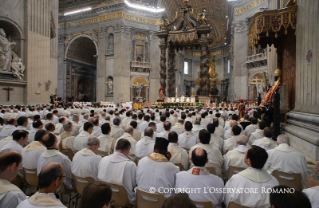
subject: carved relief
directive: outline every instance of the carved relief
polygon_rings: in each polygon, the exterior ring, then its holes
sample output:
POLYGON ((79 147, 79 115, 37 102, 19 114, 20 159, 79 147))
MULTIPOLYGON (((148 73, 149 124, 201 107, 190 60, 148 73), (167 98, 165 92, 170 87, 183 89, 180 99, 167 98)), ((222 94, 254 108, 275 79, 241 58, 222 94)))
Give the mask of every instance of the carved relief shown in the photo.
POLYGON ((247 18, 238 22, 233 22, 233 25, 232 23, 234 30, 234 32, 238 32, 236 33, 247 31, 249 28, 249 21, 247 18))
POLYGON ((22 80, 24 76, 25 67, 23 63, 22 64, 22 59, 14 52, 11 50, 16 46, 16 42, 12 42, 10 38, 11 37, 7 38, 4 29, 0 28, 0 71, 5 71, 12 72, 13 76, 18 79, 22 80))

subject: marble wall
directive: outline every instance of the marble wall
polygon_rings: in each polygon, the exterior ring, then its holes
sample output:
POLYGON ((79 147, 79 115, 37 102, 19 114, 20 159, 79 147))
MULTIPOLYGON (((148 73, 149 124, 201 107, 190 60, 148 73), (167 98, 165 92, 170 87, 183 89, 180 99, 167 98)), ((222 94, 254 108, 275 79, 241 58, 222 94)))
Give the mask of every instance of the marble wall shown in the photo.
POLYGON ((55 38, 51 38, 51 18, 57 27, 58 1, 40 0, 18 1, 20 0, 4 0, 1 2, 0 15, 0 20, 7 21, 16 27, 20 33, 21 40, 19 45, 20 53, 17 54, 21 57, 26 69, 23 82, 7 81, 4 80, 0 83, 5 86, 10 85, 17 89, 12 92, 11 91, 13 98, 8 102, 0 100, 1 104, 10 104, 20 103, 27 104, 48 103, 50 94, 55 94, 57 87, 57 33, 55 38))
MULTIPOLYGON (((248 99, 248 70, 245 64, 246 59, 249 54, 248 42, 248 38, 247 34, 249 30, 250 19, 252 18, 254 14, 260 11, 260 8, 268 7, 268 1, 261 2, 262 3, 248 9, 243 12, 239 13, 235 13, 233 16, 232 24, 231 28, 233 36, 233 40, 231 45, 232 57, 232 63, 233 69, 231 77, 230 94, 230 100, 232 101, 242 99, 248 99)), ((234 5, 234 11, 237 8, 241 8, 251 4, 251 3, 255 1, 243 1, 234 5)))
POLYGON ((292 145, 313 160, 319 160, 319 131, 318 127, 319 123, 319 75, 318 71, 319 49, 319 43, 318 39, 319 35, 319 26, 318 22, 319 16, 319 1, 315 0, 310 0, 306 1, 298 0, 297 3, 298 7, 297 16, 296 47, 296 98, 294 110, 287 114, 287 125, 283 125, 283 132, 289 135, 292 141, 292 145), (309 58, 312 52, 312 59, 307 63, 307 54, 309 58))

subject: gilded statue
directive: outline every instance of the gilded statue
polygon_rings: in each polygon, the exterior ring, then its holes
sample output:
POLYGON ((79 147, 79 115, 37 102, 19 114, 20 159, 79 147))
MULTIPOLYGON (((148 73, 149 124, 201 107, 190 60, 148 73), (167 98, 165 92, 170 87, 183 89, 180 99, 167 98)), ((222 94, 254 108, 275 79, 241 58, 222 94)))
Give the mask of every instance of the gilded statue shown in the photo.
POLYGON ((263 98, 261 102, 260 107, 264 107, 265 103, 267 103, 271 106, 273 106, 273 96, 275 93, 280 87, 282 83, 282 79, 281 77, 282 73, 280 69, 276 69, 274 73, 275 81, 274 85, 270 88, 263 98))

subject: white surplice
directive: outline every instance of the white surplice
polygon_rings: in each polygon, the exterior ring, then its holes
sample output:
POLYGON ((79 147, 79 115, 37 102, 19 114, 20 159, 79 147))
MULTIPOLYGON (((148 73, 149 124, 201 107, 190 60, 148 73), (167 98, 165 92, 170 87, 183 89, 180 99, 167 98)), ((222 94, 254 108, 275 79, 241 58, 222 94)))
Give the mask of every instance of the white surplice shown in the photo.
POLYGON ((179 135, 185 132, 184 125, 180 124, 181 123, 176 123, 171 129, 171 131, 174 131, 179 135))
POLYGON ((263 137, 263 138, 255 140, 252 145, 255 145, 265 149, 266 151, 272 149, 276 147, 276 143, 273 139, 272 141, 272 138, 263 137))
POLYGON ((110 154, 112 154, 114 150, 115 147, 114 147, 116 140, 112 137, 109 135, 101 134, 98 138, 100 141, 100 146, 98 150, 102 151, 107 152, 110 154))
POLYGON ((189 159, 187 151, 178 145, 179 144, 173 143, 169 143, 168 148, 168 150, 171 154, 170 162, 174 163, 175 164, 179 163, 183 165, 184 170, 188 170, 189 163, 189 159))
POLYGON ((0 140, 0 149, 2 149, 2 147, 9 143, 9 142, 13 140, 13 137, 11 136, 9 136, 5 138, 0 140))
POLYGON ((156 132, 159 133, 163 132, 164 130, 163 124, 165 123, 161 122, 157 124, 156 123, 157 128, 156 132))
POLYGON ((236 143, 237 139, 238 136, 233 136, 230 138, 225 140, 224 142, 223 153, 226 154, 227 154, 228 151, 232 150, 236 147, 236 143))
MULTIPOLYGON (((206 144, 198 143, 190 149, 189 154, 189 159, 191 158, 192 154, 192 152, 194 149, 199 147, 205 150, 206 150, 208 158, 208 163, 206 163, 205 167, 214 167, 216 172, 216 175, 220 177, 222 177, 222 168, 223 158, 221 153, 220 150, 214 147, 209 144, 206 144)), ((190 160, 190 167, 193 167, 194 165, 190 160)))
POLYGON ((256 129, 255 132, 251 133, 248 141, 248 145, 251 146, 255 140, 260 139, 263 137, 263 130, 259 129, 256 129))
POLYGON ((19 203, 20 203, 26 199, 26 195, 16 186, 9 181, 4 179, 0 179, 0 207, 3 208, 13 208, 17 207, 19 203))
POLYGON ((77 151, 81 150, 82 149, 87 147, 87 143, 90 136, 91 136, 89 132, 85 131, 82 131, 79 135, 75 137, 74 144, 74 150, 77 151))
POLYGON ((135 151, 136 157, 142 158, 150 154, 154 151, 155 139, 154 139, 150 137, 146 136, 144 137, 136 143, 135 151))
POLYGON ((64 131, 66 132, 62 132, 58 137, 58 148, 60 145, 61 140, 62 142, 62 149, 68 149, 68 148, 72 150, 73 152, 77 152, 76 151, 74 148, 74 144, 75 138, 72 134, 73 133, 68 132, 64 131))
POLYGON ((177 193, 187 190, 187 188, 191 188, 192 191, 187 192, 191 200, 201 202, 208 202, 208 201, 212 202, 214 208, 221 208, 221 204, 223 201, 223 193, 213 193, 210 188, 224 188, 224 182, 219 177, 209 173, 204 167, 199 167, 195 166, 188 171, 183 171, 176 174, 176 186, 177 193), (199 191, 201 192, 194 192, 199 191))
POLYGON ((124 134, 124 130, 119 126, 114 125, 111 127, 111 131, 110 136, 117 140, 117 139, 123 135, 124 134))
POLYGON ((171 132, 169 131, 164 130, 163 132, 157 134, 157 137, 161 137, 166 139, 167 141, 168 139, 168 134, 171 132))
POLYGON ((72 173, 77 176, 83 178, 90 177, 96 180, 97 181, 98 170, 98 166, 100 161, 102 158, 101 156, 95 154, 92 150, 85 148, 75 154, 72 161, 71 168, 72 173))
POLYGON ((65 155, 60 152, 59 150, 55 149, 46 149, 41 155, 38 160, 37 171, 38 176, 44 166, 48 163, 51 162, 56 162, 60 163, 64 166, 65 172, 66 177, 64 177, 64 183, 66 187, 66 188, 71 189, 73 188, 73 176, 71 170, 71 162, 69 158, 65 155))
POLYGON ((135 194, 134 189, 136 186, 136 164, 123 154, 118 152, 114 152, 113 154, 105 157, 100 160, 98 171, 98 180, 103 181, 110 183, 124 186, 127 192, 129 200, 131 204, 134 204, 135 198, 135 194))
POLYGON ((11 135, 13 130, 16 128, 14 125, 8 124, 9 125, 5 125, 2 129, 0 133, 0 140, 5 138, 11 135))
POLYGON ((251 124, 247 126, 244 131, 244 133, 249 139, 250 134, 256 131, 257 128, 258 130, 258 128, 257 124, 251 124))
POLYGON ((63 124, 62 123, 58 123, 55 125, 55 129, 53 133, 57 135, 59 135, 64 131, 63 124))
POLYGON ((265 170, 270 174, 275 170, 276 170, 288 173, 300 173, 302 178, 302 182, 303 188, 306 188, 307 168, 307 164, 305 156, 299 152, 298 152, 289 146, 288 144, 284 143, 280 144, 275 148, 267 151, 268 155, 268 159, 264 167, 265 170))
POLYGON ((184 132, 185 133, 179 135, 178 138, 178 145, 182 147, 183 148, 189 149, 194 146, 195 146, 197 142, 196 139, 196 135, 192 134, 194 133, 190 131, 188 131, 184 132))
POLYGON ((233 135, 232 136, 232 131, 233 130, 229 129, 225 131, 224 134, 224 140, 226 140, 232 137, 233 135))
POLYGON ((136 158, 135 152, 136 148, 136 144, 137 142, 131 135, 131 134, 125 132, 120 138, 118 138, 115 144, 115 150, 116 148, 117 142, 121 139, 126 139, 130 142, 131 146, 129 154, 129 158, 133 161, 135 162, 136 158))
POLYGON ((223 139, 224 139, 224 132, 223 128, 219 127, 215 127, 215 132, 214 133, 223 139))
POLYGON ((149 124, 150 123, 144 120, 143 123, 142 121, 138 127, 138 131, 143 132, 144 132, 144 131, 148 126, 149 124))
POLYGON ((66 208, 59 199, 57 199, 54 193, 41 193, 37 192, 28 199, 27 199, 22 202, 21 202, 17 208, 48 208, 46 207, 55 208, 66 208))
POLYGON ((302 192, 305 193, 308 197, 311 203, 312 207, 313 208, 315 208, 319 207, 319 186, 315 186, 315 187, 308 188, 303 190, 302 192))
POLYGON ((210 134, 211 136, 209 144, 220 150, 222 153, 223 149, 223 145, 224 141, 222 138, 215 134, 210 134))
POLYGON ((135 129, 134 128, 133 134, 133 138, 137 141, 139 141, 141 138, 141 134, 142 134, 139 130, 135 129))
POLYGON ((22 153, 23 159, 22 167, 24 168, 31 169, 35 169, 37 168, 38 160, 40 156, 46 149, 46 147, 42 145, 39 141, 33 141, 24 148, 22 153))
POLYGON ((0 152, 5 151, 3 150, 9 149, 14 150, 22 154, 23 150, 23 148, 17 141, 13 140, 12 140, 9 142, 0 149, 0 152))
MULTIPOLYGON (((150 188, 153 187, 155 188, 155 193, 158 193, 164 190, 158 188, 174 188, 175 186, 176 173, 179 172, 179 168, 165 158, 165 156, 158 153, 153 153, 148 156, 141 159, 139 162, 136 172, 136 182, 138 186, 137 188, 147 192, 149 192, 150 188)), ((166 198, 175 193, 171 192, 169 193, 163 193, 166 198)))
POLYGON ((252 168, 248 168, 242 171, 237 174, 233 175, 227 183, 226 182, 225 188, 235 189, 235 192, 229 193, 224 194, 224 202, 227 208, 229 202, 234 202, 243 206, 261 208, 269 208, 270 206, 269 197, 269 193, 267 193, 267 189, 279 185, 279 184, 276 178, 270 175, 265 171, 252 168), (255 193, 250 192, 246 193, 244 190, 246 188, 250 189, 253 188, 255 193), (241 193, 240 190, 243 190, 241 193))
POLYGON ((199 131, 203 129, 205 128, 203 128, 199 125, 193 125, 192 132, 196 137, 196 143, 200 142, 199 141, 199 131))
POLYGON ((31 127, 31 130, 29 132, 28 139, 28 143, 32 143, 30 142, 34 141, 34 139, 36 132, 40 129, 31 127))
POLYGON ((248 167, 244 160, 246 152, 248 149, 248 147, 243 145, 239 145, 232 150, 228 151, 226 155, 224 155, 223 168, 224 175, 227 176, 228 170, 230 166, 238 167, 242 168, 246 168, 248 167))
POLYGON ((101 127, 99 126, 94 126, 93 129, 92 134, 90 135, 98 137, 102 134, 101 129, 101 127))

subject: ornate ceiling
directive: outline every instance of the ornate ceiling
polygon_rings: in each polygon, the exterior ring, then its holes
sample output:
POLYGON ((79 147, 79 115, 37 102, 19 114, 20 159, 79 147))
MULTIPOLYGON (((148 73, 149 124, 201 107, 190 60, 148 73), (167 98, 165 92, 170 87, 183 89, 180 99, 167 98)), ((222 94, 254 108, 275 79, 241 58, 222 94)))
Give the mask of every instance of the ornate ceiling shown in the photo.
MULTIPOLYGON (((225 41, 227 26, 227 22, 226 15, 228 15, 228 4, 227 0, 189 0, 188 4, 190 4, 194 10, 194 17, 201 13, 203 9, 206 9, 206 17, 208 21, 212 28, 212 32, 210 34, 210 39, 213 39, 213 43, 209 47, 217 47, 223 45, 225 41)), ((164 7, 167 15, 172 22, 176 15, 176 11, 179 11, 180 7, 184 5, 184 0, 162 0, 162 4, 161 7, 164 7)))

